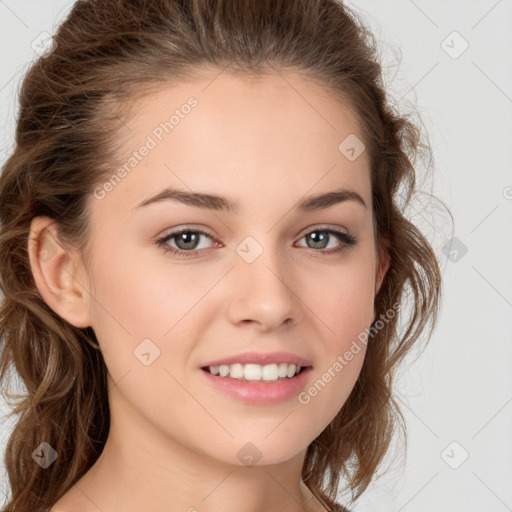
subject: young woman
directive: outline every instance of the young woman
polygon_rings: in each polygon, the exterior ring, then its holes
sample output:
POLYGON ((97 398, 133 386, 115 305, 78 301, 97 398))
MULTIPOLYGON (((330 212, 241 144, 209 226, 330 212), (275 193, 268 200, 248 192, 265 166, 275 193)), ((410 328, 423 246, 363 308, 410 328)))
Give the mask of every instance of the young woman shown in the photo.
POLYGON ((1 378, 5 384, 14 369, 27 389, 12 411, 18 416, 4 456, 12 494, 5 510, 58 512, 299 511, 347 510, 337 500, 341 478, 355 501, 374 478, 401 417, 392 395, 393 374, 407 352, 437 319, 442 278, 434 252, 420 231, 402 213, 415 190, 414 159, 423 146, 416 126, 389 106, 372 35, 354 13, 337 0, 78 0, 56 34, 52 51, 37 60, 23 81, 15 147, 0 176, 0 282, 5 298, 0 312, 1 378))

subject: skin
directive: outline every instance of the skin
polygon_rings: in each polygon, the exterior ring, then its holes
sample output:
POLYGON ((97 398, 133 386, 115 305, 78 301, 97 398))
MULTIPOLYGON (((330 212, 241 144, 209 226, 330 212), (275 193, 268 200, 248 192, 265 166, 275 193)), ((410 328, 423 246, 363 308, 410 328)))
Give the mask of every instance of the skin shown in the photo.
POLYGON ((351 133, 363 139, 356 117, 320 85, 295 73, 271 74, 255 81, 216 71, 144 96, 127 123, 130 128, 120 155, 126 160, 158 125, 193 95, 199 103, 104 199, 89 198, 92 225, 91 266, 84 266, 79 254, 60 247, 52 220, 40 216, 32 221, 29 251, 36 287, 50 307, 74 326, 94 328, 108 369, 111 429, 104 451, 92 468, 54 505, 53 512, 195 512, 324 511, 300 479, 307 446, 323 431, 343 406, 359 375, 365 354, 363 349, 306 405, 295 398, 273 405, 248 405, 207 386, 199 368, 209 361, 248 350, 267 351, 284 350, 304 356, 314 364, 306 389, 313 384, 375 319, 374 298, 390 263, 386 252, 379 265, 374 241, 369 158, 366 152, 350 162, 337 147, 351 133), (136 205, 167 187, 226 196, 241 202, 239 213, 206 210, 172 201, 162 201, 136 210, 136 205), (322 210, 300 214, 294 204, 304 197, 341 188, 357 191, 368 207, 349 200, 322 210), (209 232, 211 238, 201 235, 199 244, 179 245, 178 236, 166 242, 169 247, 196 252, 192 258, 177 258, 156 245, 156 240, 190 223, 209 232), (322 254, 345 243, 332 234, 322 247, 306 236, 314 225, 347 230, 359 240, 339 254, 322 254), (160 349, 160 356, 146 367, 132 351, 147 337, 160 349), (247 236, 252 236, 264 251, 249 265, 235 250, 247 236), (250 441, 262 455, 255 466, 245 466, 236 454, 250 441), (40 261, 44 243, 54 245, 55 253, 48 261, 40 261))

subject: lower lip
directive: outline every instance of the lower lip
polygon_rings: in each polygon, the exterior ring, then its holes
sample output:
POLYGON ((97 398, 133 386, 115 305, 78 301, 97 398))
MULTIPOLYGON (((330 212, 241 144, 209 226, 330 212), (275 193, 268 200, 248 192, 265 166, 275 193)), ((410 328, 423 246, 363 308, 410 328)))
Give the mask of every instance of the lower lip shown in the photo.
POLYGON ((312 367, 308 367, 296 376, 279 381, 272 382, 258 381, 253 382, 213 375, 205 370, 200 370, 210 384, 219 390, 230 396, 250 404, 259 405, 278 403, 296 397, 304 388, 312 370, 312 367))

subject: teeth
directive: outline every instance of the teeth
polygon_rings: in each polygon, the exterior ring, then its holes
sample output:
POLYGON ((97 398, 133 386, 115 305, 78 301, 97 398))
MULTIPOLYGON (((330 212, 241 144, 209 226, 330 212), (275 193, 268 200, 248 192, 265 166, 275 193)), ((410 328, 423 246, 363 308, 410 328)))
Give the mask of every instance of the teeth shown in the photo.
POLYGON ((244 364, 236 363, 231 365, 223 365, 206 367, 211 374, 221 376, 250 381, 275 381, 293 377, 299 373, 302 367, 292 364, 283 363, 277 364, 276 363, 263 366, 256 364, 244 364))

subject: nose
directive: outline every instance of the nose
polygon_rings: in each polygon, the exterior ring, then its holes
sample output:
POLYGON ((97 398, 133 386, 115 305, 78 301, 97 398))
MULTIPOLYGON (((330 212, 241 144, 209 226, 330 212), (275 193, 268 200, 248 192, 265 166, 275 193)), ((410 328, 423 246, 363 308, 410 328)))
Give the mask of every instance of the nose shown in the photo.
POLYGON ((302 313, 301 301, 298 295, 297 284, 297 279, 293 279, 293 270, 286 266, 275 250, 266 249, 256 260, 250 263, 237 256, 235 268, 230 274, 229 282, 226 289, 228 304, 228 315, 231 322, 236 325, 255 326, 263 332, 277 329, 282 325, 289 326, 298 322, 302 313))

